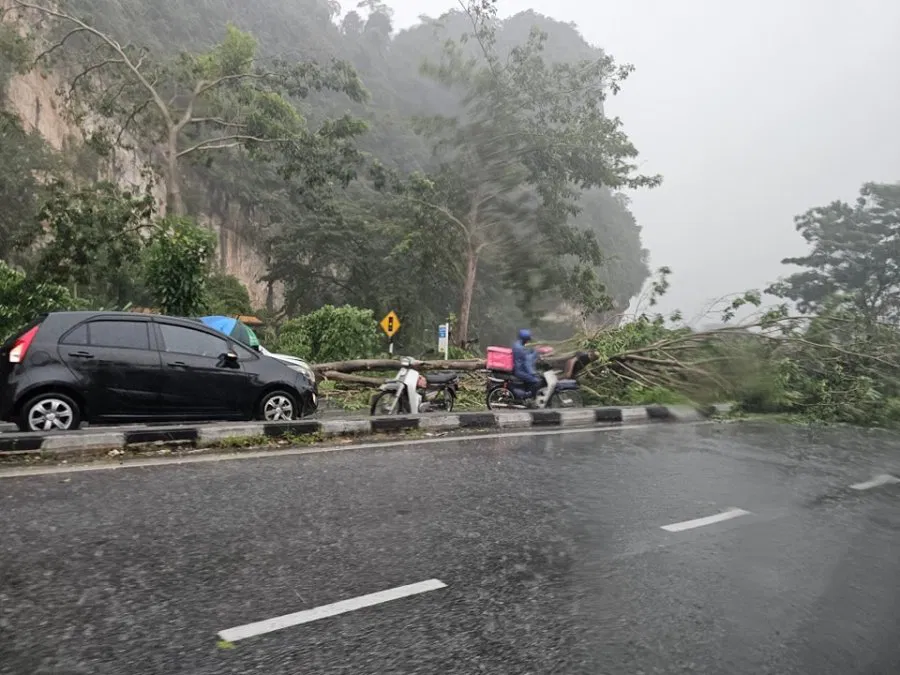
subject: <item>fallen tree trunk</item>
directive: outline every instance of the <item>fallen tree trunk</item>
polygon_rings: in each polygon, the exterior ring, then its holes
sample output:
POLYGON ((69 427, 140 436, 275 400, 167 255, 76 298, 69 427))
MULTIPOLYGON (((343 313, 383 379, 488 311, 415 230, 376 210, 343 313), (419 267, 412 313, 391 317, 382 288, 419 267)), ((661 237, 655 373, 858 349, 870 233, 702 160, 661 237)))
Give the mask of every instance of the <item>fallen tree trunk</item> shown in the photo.
MULTIPOLYGON (((313 368, 318 372, 332 372, 349 373, 376 370, 397 370, 400 366, 400 359, 362 359, 358 360, 313 364, 313 368)), ((473 371, 485 368, 485 361, 481 359, 469 359, 467 360, 457 360, 411 361, 417 370, 458 370, 473 371)))
POLYGON ((379 386, 384 383, 385 379, 368 377, 344 373, 332 370, 319 372, 323 379, 369 386, 379 386))

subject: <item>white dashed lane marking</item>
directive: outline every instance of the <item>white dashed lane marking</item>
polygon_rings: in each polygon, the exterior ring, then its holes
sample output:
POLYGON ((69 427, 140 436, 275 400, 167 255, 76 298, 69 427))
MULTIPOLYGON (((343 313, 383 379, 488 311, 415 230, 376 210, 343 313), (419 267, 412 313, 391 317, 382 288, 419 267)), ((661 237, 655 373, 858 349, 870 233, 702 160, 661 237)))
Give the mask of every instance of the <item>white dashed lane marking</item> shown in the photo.
POLYGON ((737 508, 733 508, 721 513, 710 516, 663 526, 661 529, 670 532, 679 532, 692 529, 725 521, 745 515, 750 515, 750 512, 737 508))
POLYGON ((900 479, 894 476, 887 474, 881 474, 868 481, 851 485, 851 489, 858 490, 867 490, 873 488, 891 484, 896 484, 900 483, 900 479))
POLYGON ((436 579, 394 588, 349 599, 307 610, 231 628, 222 631, 217 635, 222 641, 233 642, 326 618, 414 595, 445 588, 446 584, 436 579))

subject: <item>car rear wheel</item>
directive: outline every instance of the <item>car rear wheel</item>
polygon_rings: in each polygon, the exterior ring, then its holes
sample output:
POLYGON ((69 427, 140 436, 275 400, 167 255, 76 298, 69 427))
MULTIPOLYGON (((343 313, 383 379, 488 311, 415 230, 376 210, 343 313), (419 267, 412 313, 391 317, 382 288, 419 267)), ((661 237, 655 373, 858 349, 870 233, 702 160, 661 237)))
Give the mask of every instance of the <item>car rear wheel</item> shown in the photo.
POLYGON ((281 390, 277 390, 266 394, 261 400, 259 406, 258 415, 259 419, 269 422, 280 422, 293 420, 299 418, 299 407, 295 396, 287 391, 281 390))
POLYGON ((80 427, 82 416, 78 404, 68 396, 60 393, 48 392, 36 396, 31 399, 22 407, 18 422, 20 430, 28 432, 40 431, 44 432, 76 430, 80 427))

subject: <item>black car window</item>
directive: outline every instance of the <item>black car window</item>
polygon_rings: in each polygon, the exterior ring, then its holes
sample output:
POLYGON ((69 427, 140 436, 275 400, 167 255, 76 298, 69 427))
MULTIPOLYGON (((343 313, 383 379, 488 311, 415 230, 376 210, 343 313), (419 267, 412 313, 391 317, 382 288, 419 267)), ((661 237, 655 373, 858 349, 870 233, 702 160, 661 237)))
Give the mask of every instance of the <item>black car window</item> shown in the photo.
POLYGON ((61 344, 83 346, 88 345, 88 333, 87 324, 83 324, 73 329, 63 336, 60 342, 61 344))
POLYGON ((112 320, 99 320, 88 323, 90 345, 95 347, 126 348, 150 350, 148 322, 144 321, 112 320))
POLYGON ((167 324, 159 324, 164 343, 164 348, 166 352, 186 354, 217 358, 229 351, 228 344, 226 340, 201 331, 189 328, 167 324))

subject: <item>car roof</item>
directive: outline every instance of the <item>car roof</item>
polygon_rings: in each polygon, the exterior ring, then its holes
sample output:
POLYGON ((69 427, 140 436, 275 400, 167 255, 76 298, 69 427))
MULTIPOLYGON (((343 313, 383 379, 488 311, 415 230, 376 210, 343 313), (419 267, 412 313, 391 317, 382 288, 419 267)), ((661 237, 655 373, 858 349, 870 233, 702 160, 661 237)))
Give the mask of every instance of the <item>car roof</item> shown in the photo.
MULTIPOLYGON (((45 315, 46 319, 54 316, 73 323, 78 323, 90 319, 100 319, 104 318, 127 319, 138 321, 155 321, 166 322, 193 328, 199 328, 213 335, 223 335, 218 331, 213 329, 198 318, 184 317, 123 311, 94 311, 70 311, 50 312, 45 315)), ((229 339, 234 339, 229 336, 223 336, 229 339)))
POLYGON ((144 319, 165 320, 170 320, 190 324, 203 323, 198 319, 157 314, 141 313, 125 311, 101 310, 79 310, 77 311, 59 311, 47 313, 47 316, 55 316, 68 317, 74 319, 100 318, 104 317, 127 318, 140 320, 144 319))

